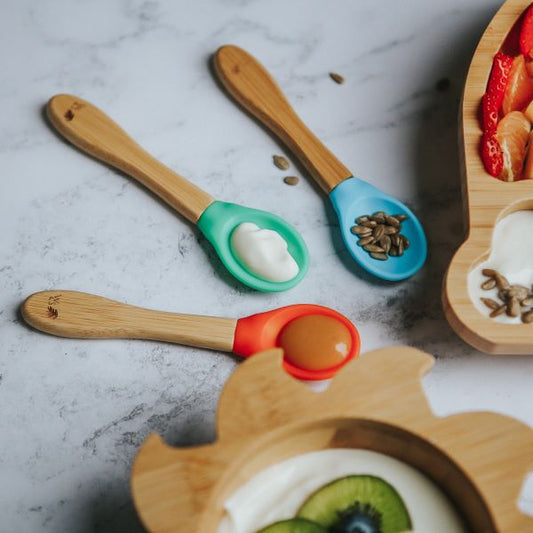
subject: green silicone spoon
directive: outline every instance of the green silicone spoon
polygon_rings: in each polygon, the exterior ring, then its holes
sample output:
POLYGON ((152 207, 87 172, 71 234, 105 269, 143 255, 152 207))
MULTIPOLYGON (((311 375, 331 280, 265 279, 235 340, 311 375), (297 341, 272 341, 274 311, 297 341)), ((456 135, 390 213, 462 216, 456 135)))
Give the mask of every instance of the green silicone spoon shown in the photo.
POLYGON ((283 291, 295 286, 306 274, 309 264, 308 252, 304 241, 294 228, 281 218, 270 213, 216 200, 207 193, 172 171, 150 155, 111 119, 95 106, 75 96, 60 94, 51 98, 47 106, 47 114, 53 126, 74 145, 96 158, 122 171, 140 182, 199 228, 214 247, 222 262, 231 274, 243 283, 254 289, 267 292, 283 291), (252 222, 261 228, 277 231, 288 245, 288 250, 298 265, 299 270, 296 276, 288 281, 278 282, 270 281, 257 276, 246 267, 233 252, 230 243, 231 233, 242 222, 252 222))

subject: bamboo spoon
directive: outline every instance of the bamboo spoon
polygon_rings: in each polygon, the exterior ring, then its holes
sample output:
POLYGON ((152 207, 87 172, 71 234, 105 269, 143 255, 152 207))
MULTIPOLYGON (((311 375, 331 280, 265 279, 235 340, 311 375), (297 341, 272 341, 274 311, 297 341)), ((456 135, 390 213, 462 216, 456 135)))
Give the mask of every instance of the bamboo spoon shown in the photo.
POLYGON ((410 277, 423 266, 427 253, 427 243, 422 226, 412 211, 400 201, 380 191, 365 181, 356 178, 321 142, 305 125, 297 115, 270 74, 253 56, 238 47, 229 45, 219 48, 214 57, 215 70, 221 82, 232 97, 282 140, 306 168, 331 200, 337 214, 344 242, 352 257, 367 271, 385 280, 396 281, 410 277), (383 210, 390 215, 397 214, 407 215, 408 219, 403 224, 402 233, 410 240, 410 247, 402 257, 392 257, 385 261, 380 261, 373 258, 357 244, 357 240, 351 231, 357 217, 383 210))
POLYGON ((493 231, 499 220, 515 211, 533 208, 533 181, 527 179, 514 182, 504 182, 489 175, 484 168, 480 154, 480 145, 482 133, 479 116, 481 100, 486 88, 494 56, 503 44, 511 29, 529 4, 531 0, 508 0, 502 6, 489 24, 480 40, 471 62, 466 80, 461 107, 460 145, 462 149, 462 170, 465 216, 468 234, 467 239, 456 252, 448 268, 443 287, 443 304, 446 317, 451 326, 462 339, 483 352, 499 354, 533 354, 533 324, 506 324, 497 322, 481 314, 476 308, 469 295, 468 286, 468 273, 489 256, 493 231))
POLYGON ((301 237, 293 227, 276 215, 230 203, 218 201, 152 157, 112 120, 96 107, 78 97, 62 94, 51 98, 47 106, 47 114, 53 126, 70 142, 92 156, 122 171, 140 182, 200 229, 211 243, 225 266, 238 280, 255 289, 268 292, 288 290, 302 280, 308 269, 309 261, 307 249, 301 237), (276 231, 287 243, 289 252, 298 264, 299 272, 294 278, 283 282, 268 281, 255 275, 234 254, 230 244, 231 232, 242 222, 251 222, 262 228, 276 231))
POLYGON ((278 337, 285 326, 295 319, 309 315, 323 315, 338 320, 347 328, 352 340, 350 350, 341 364, 328 368, 313 370, 301 368, 284 359, 284 368, 296 378, 310 380, 321 380, 330 378, 344 365, 359 354, 360 344, 359 333, 353 324, 344 316, 330 308, 308 304, 293 305, 239 319, 182 314, 151 310, 129 305, 99 296, 75 291, 42 291, 29 296, 21 307, 23 319, 34 328, 57 336, 75 338, 124 338, 156 340, 234 353, 246 358, 258 352, 278 346, 278 337))

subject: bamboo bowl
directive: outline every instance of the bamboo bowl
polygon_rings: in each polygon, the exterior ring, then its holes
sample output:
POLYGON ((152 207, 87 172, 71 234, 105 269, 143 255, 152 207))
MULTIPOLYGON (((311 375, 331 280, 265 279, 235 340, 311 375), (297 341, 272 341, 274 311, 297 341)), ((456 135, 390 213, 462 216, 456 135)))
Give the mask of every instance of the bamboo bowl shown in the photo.
POLYGON ((448 268, 443 287, 443 304, 446 317, 451 326, 462 339, 483 352, 499 354, 533 354, 533 327, 529 324, 502 324, 482 315, 475 307, 468 294, 467 279, 469 272, 489 256, 493 231, 498 221, 515 211, 533 208, 533 179, 507 183, 492 177, 484 169, 479 150, 482 133, 479 119, 481 98, 485 90, 495 53, 499 50, 507 35, 524 10, 529 6, 531 0, 507 0, 494 17, 481 38, 472 60, 467 77, 462 100, 460 122, 460 137, 462 149, 463 198, 468 229, 468 237, 455 254, 448 268))
POLYGON ((182 449, 169 447, 156 435, 149 436, 135 458, 131 479, 133 498, 140 517, 148 530, 154 533, 216 533, 223 513, 223 504, 230 495, 258 472, 285 459, 312 451, 336 448, 356 448, 377 451, 404 461, 426 474, 447 494, 471 531, 489 533, 520 532, 533 531, 533 519, 521 513, 516 506, 524 477, 533 466, 533 430, 511 418, 493 413, 467 413, 439 419, 432 414, 421 386, 421 378, 433 365, 433 357, 413 348, 395 347, 372 352, 350 363, 339 372, 326 392, 316 393, 282 371, 282 350, 268 351, 250 358, 237 368, 223 391, 218 408, 217 427, 218 440, 212 444, 182 449))

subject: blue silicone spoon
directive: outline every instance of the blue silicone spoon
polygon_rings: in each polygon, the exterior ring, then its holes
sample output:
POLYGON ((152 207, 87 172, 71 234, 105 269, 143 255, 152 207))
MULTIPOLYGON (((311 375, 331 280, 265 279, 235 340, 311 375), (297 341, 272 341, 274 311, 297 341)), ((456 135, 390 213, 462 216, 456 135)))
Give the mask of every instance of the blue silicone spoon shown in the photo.
POLYGON ((215 70, 221 82, 232 97, 281 139, 301 162, 329 197, 337 214, 343 239, 347 249, 359 265, 372 274, 386 280, 397 281, 413 276, 423 265, 427 255, 427 241, 421 224, 412 211, 401 202, 353 175, 321 142, 307 127, 297 115, 270 74, 252 55, 235 46, 228 45, 220 48, 214 56, 215 70), (403 214, 409 217, 402 223, 402 233, 410 240, 410 246, 401 257, 391 257, 385 261, 376 260, 357 244, 358 239, 351 231, 357 217, 381 211, 391 215, 403 214))
POLYGON ((212 245, 226 268, 234 277, 253 289, 268 292, 284 291, 299 283, 308 270, 309 259, 306 245, 297 231, 280 217, 268 212, 216 200, 204 191, 159 162, 143 149, 107 115, 90 103, 75 96, 60 94, 51 98, 47 106, 47 114, 52 124, 63 136, 80 149, 135 178, 200 229, 212 245), (286 241, 288 250, 298 265, 299 271, 293 279, 279 282, 263 279, 250 270, 233 251, 231 244, 231 236, 234 229, 243 222, 255 223, 258 227, 275 231, 286 241))

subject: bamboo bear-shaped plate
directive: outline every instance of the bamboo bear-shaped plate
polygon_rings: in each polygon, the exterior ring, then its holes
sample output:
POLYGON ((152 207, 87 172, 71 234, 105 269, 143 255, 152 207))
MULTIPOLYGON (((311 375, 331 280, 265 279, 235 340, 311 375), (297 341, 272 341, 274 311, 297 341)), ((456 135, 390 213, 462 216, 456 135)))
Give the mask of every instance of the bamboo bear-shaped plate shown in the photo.
POLYGON ((371 352, 350 363, 338 373, 325 393, 316 392, 282 371, 282 350, 273 350, 256 355, 239 366, 229 380, 219 402, 217 425, 218 440, 212 444, 183 449, 169 447, 156 435, 149 436, 138 453, 133 468, 131 480, 134 502, 146 528, 154 533, 216 533, 223 511, 223 504, 232 493, 260 471, 283 460, 312 451, 336 448, 355 448, 371 450, 397 458, 425 473, 447 494, 472 532, 511 533, 533 531, 533 518, 520 513, 516 505, 524 477, 533 466, 533 430, 512 418, 492 413, 466 413, 437 419, 431 412, 421 385, 421 378, 433 366, 433 357, 410 347, 394 347, 371 352))
POLYGON ((495 15, 482 37, 472 60, 467 77, 462 101, 460 134, 463 151, 463 198, 468 229, 468 237, 455 254, 448 268, 443 289, 443 302, 445 314, 450 325, 461 338, 479 350, 489 353, 512 354, 533 354, 533 324, 508 324, 500 323, 482 315, 475 307, 468 294, 467 279, 470 271, 489 256, 493 231, 497 222, 508 214, 520 210, 533 208, 533 179, 514 182, 504 182, 490 176, 484 168, 480 154, 480 144, 482 133, 479 116, 482 95, 485 91, 494 56, 501 46, 512 27, 531 2, 527 0, 508 0, 495 15))

